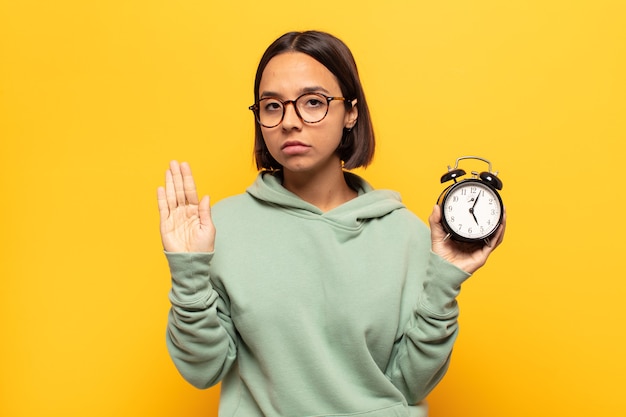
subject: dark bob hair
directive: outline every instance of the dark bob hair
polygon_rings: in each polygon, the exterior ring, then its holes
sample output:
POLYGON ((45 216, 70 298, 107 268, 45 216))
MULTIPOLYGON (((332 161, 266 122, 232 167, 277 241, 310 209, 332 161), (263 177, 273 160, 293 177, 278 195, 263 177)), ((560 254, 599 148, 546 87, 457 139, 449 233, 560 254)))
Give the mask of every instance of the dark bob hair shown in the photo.
MULTIPOLYGON (((356 63, 350 50, 341 40, 327 33, 316 31, 306 31, 304 32, 290 32, 283 35, 273 42, 267 49, 261 59, 257 69, 254 87, 254 98, 256 103, 259 99, 259 88, 263 72, 269 61, 274 57, 280 54, 290 52, 299 52, 309 55, 327 68, 337 78, 343 97, 350 99, 346 103, 347 107, 351 109, 351 101, 357 100, 358 117, 356 125, 350 130, 344 129, 343 137, 337 151, 345 169, 352 169, 369 165, 373 158, 375 146, 375 139, 369 111, 358 73, 356 63)), ((260 125, 255 121, 255 141, 254 152, 257 169, 275 170, 283 167, 271 156, 265 144, 260 125)))

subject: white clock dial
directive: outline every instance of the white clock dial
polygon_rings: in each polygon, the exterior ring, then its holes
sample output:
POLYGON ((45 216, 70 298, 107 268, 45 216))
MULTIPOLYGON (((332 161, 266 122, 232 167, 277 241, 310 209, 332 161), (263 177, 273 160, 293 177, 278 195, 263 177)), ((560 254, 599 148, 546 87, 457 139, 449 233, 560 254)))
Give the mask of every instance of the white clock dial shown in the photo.
POLYGON ((443 215, 447 224, 452 231, 463 238, 472 239, 479 239, 487 237, 498 227, 501 217, 501 202, 494 190, 478 181, 466 181, 453 187, 446 196, 443 208, 443 215))

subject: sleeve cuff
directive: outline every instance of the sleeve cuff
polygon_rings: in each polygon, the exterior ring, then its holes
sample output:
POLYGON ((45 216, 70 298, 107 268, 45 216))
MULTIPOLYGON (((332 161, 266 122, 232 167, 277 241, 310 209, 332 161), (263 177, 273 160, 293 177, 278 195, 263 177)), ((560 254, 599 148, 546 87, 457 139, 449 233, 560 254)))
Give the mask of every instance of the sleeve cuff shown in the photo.
POLYGON ((210 277, 209 268, 213 253, 176 253, 164 251, 165 255, 167 259, 171 273, 172 287, 170 298, 173 303, 186 305, 195 304, 201 299, 206 297, 211 292, 212 288, 210 281, 210 277))
POLYGON ((445 316, 452 314, 456 314, 458 309, 456 301, 456 298, 460 292, 461 284, 471 276, 471 275, 445 260, 434 252, 430 252, 427 270, 427 279, 424 285, 424 290, 421 303, 424 308, 436 315, 445 316))

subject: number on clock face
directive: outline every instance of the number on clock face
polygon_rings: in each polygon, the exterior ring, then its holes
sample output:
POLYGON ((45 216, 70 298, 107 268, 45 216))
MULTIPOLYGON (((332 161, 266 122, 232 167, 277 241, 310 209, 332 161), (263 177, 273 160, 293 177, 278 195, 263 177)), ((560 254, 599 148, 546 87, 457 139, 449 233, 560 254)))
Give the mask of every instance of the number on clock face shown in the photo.
POLYGON ((448 225, 455 233, 463 237, 471 239, 479 239, 489 235, 498 226, 501 214, 501 210, 499 199, 494 192, 489 186, 476 182, 469 182, 453 188, 449 193, 446 200, 443 214, 448 225))

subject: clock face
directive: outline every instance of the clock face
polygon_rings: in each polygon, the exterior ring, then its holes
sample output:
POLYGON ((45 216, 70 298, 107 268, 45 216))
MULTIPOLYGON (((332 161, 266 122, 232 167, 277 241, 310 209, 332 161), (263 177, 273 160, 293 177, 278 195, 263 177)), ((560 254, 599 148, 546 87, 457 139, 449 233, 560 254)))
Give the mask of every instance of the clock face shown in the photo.
POLYGON ((443 222, 449 232, 464 240, 470 241, 484 239, 493 234, 501 222, 502 212, 502 205, 500 197, 494 189, 477 180, 465 180, 452 186, 444 198, 442 205, 443 222))

